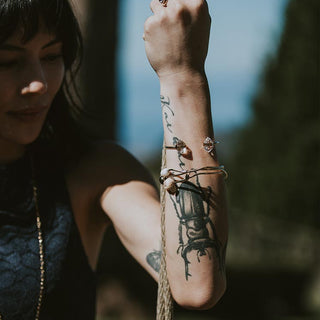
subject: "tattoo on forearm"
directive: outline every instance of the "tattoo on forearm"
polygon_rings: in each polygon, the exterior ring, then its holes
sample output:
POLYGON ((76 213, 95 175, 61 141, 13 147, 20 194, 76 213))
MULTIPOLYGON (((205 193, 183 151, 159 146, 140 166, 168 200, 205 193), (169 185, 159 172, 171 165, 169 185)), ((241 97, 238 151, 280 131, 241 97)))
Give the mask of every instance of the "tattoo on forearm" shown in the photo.
MULTIPOLYGON (((178 151, 179 168, 180 167, 183 171, 184 169, 185 164, 182 159, 183 158, 182 153, 181 155, 178 151)), ((176 144, 180 139, 176 137, 173 137, 173 145, 177 145, 176 144)))
POLYGON ((147 263, 157 272, 159 273, 160 271, 161 259, 162 251, 158 251, 154 250, 154 251, 148 254, 146 258, 147 263))
POLYGON ((173 133, 172 128, 172 123, 171 123, 169 114, 170 112, 171 116, 174 116, 174 112, 172 108, 171 109, 170 99, 169 97, 165 98, 165 97, 161 95, 160 98, 161 102, 161 106, 163 110, 164 115, 164 119, 166 123, 166 126, 169 132, 173 133))
MULTIPOLYGON (((227 243, 223 244, 219 239, 215 226, 210 216, 210 208, 217 209, 217 199, 211 187, 203 188, 200 184, 198 176, 195 183, 188 181, 181 184, 177 196, 169 195, 179 221, 178 229, 179 239, 179 246, 176 254, 180 254, 184 261, 185 267, 185 277, 187 281, 192 276, 190 272, 190 254, 195 254, 198 262, 201 263, 201 257, 207 256, 210 259, 212 259, 212 250, 214 254, 220 271, 225 276, 225 260, 227 243)), ((170 98, 161 96, 161 103, 166 127, 169 132, 173 134, 173 118, 175 114, 171 106, 170 98)), ((147 256, 148 264, 159 273, 160 268, 161 252, 155 251, 147 256)), ((184 156, 178 152, 177 155, 179 163, 179 167, 184 171, 185 167, 184 156)), ((172 143, 174 146, 180 138, 174 136, 172 143)))
POLYGON ((189 267, 190 262, 188 258, 192 252, 196 252, 198 262, 200 262, 202 256, 207 256, 211 259, 210 249, 214 249, 219 266, 220 271, 224 274, 224 259, 226 246, 222 247, 222 244, 219 239, 214 224, 209 216, 210 208, 210 199, 212 196, 212 189, 209 187, 206 189, 201 188, 198 178, 196 184, 194 184, 188 181, 181 184, 179 191, 176 197, 170 196, 179 221, 178 231, 179 235, 179 246, 177 250, 177 254, 180 254, 184 261, 185 265, 185 276, 187 281, 190 276, 189 267))

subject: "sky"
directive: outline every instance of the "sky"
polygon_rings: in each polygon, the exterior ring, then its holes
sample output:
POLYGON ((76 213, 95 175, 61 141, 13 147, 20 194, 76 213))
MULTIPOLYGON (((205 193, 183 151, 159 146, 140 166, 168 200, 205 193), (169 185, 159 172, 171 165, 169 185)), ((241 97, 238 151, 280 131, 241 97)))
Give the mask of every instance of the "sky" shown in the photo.
MULTIPOLYGON (((208 0, 212 23, 209 51, 206 63, 206 69, 212 101, 213 124, 217 135, 242 126, 250 120, 250 102, 257 86, 259 77, 269 56, 276 50, 283 26, 285 9, 288 0, 208 0)), ((122 0, 119 15, 120 26, 119 30, 118 79, 118 100, 119 104, 118 135, 119 142, 139 159, 145 161, 161 149, 163 136, 162 120, 159 96, 159 85, 157 77, 147 61, 142 38, 144 22, 151 13, 148 0, 122 0)))

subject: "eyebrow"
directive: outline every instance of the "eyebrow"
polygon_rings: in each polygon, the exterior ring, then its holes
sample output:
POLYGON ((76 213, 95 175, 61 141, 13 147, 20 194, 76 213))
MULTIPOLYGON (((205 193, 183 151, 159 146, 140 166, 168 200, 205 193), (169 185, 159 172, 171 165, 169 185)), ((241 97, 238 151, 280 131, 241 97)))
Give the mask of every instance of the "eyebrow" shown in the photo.
MULTIPOLYGON (((17 51, 22 52, 26 50, 22 47, 17 46, 8 44, 1 44, 0 46, 0 50, 9 51, 17 51)), ((54 39, 42 47, 42 49, 45 49, 56 44, 60 43, 61 41, 58 39, 54 39)))

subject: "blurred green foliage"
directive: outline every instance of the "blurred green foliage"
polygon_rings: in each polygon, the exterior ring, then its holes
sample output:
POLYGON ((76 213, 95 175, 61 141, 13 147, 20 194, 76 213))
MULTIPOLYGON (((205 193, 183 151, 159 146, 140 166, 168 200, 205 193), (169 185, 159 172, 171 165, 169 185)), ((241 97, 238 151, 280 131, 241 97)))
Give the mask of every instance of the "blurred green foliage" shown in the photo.
POLYGON ((284 30, 277 52, 268 59, 265 69, 261 77, 261 83, 257 93, 252 103, 252 119, 248 126, 241 130, 238 137, 234 155, 230 165, 231 177, 229 184, 231 206, 249 215, 266 215, 276 217, 300 224, 309 225, 320 228, 320 101, 319 97, 320 21, 320 0, 291 0, 288 5, 284 30))

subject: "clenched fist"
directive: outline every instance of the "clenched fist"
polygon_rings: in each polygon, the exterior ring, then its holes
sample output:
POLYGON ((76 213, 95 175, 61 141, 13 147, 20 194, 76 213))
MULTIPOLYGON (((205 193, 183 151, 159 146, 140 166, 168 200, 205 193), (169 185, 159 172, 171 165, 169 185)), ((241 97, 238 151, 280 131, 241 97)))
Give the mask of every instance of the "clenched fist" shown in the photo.
POLYGON ((151 9, 154 14, 146 20, 144 28, 144 36, 146 52, 148 58, 151 65, 158 75, 160 79, 173 75, 188 72, 203 72, 204 68, 204 64, 207 54, 211 20, 208 10, 208 6, 206 0, 169 0, 165 8, 158 0, 153 0, 150 5, 151 9))

